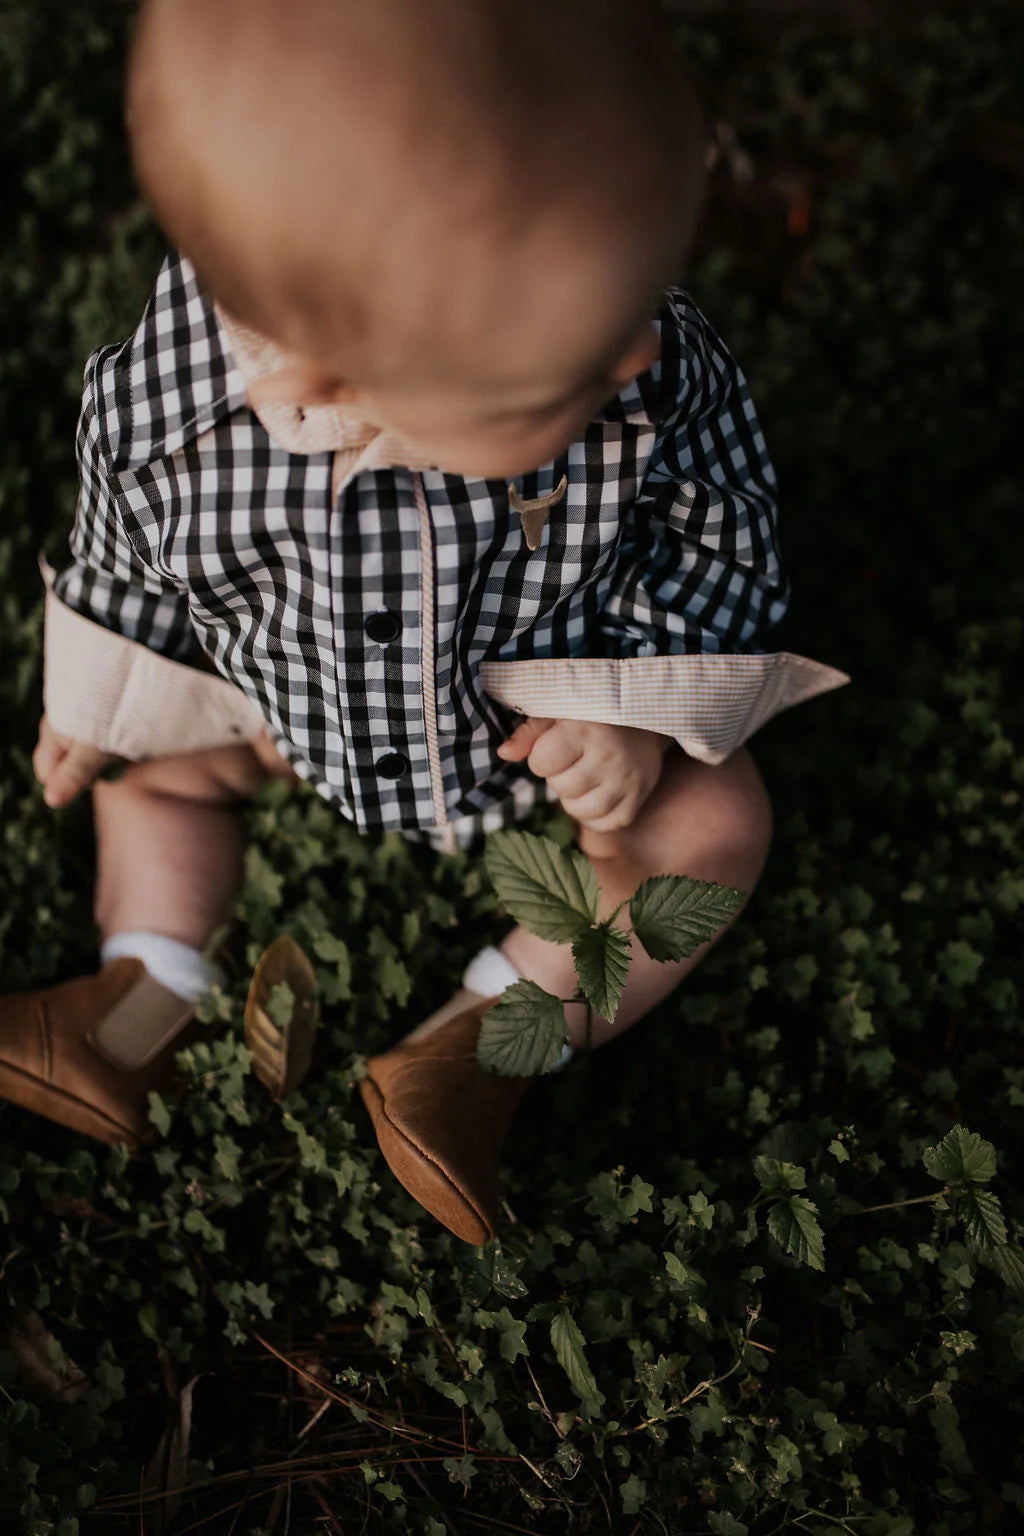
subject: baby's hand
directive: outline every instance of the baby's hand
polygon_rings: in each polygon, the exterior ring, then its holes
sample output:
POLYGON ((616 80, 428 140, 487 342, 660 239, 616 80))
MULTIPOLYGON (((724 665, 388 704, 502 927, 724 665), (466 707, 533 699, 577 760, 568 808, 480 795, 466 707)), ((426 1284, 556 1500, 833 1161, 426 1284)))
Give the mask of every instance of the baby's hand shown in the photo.
POLYGON ((557 721, 530 717, 496 750, 505 761, 526 761, 532 771, 549 782, 566 812, 584 827, 598 832, 619 830, 631 824, 660 778, 665 753, 672 739, 650 731, 622 726, 570 720, 557 721))
POLYGON ((102 770, 114 760, 114 756, 95 747, 63 737, 53 731, 45 715, 40 722, 39 739, 32 758, 33 769, 44 790, 44 799, 49 806, 56 808, 66 805, 80 792, 91 785, 102 770))

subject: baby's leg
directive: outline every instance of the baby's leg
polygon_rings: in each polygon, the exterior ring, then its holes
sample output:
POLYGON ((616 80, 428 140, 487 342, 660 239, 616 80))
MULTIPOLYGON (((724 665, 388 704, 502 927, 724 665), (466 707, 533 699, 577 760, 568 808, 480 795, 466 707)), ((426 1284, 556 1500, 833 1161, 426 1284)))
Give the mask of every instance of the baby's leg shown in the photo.
MULTIPOLYGON (((740 749, 725 763, 714 767, 699 763, 673 748, 667 756, 660 783, 630 827, 613 833, 599 833, 577 827, 577 844, 596 869, 601 888, 600 916, 605 917, 644 880, 658 874, 683 874, 752 892, 765 864, 773 830, 769 798, 759 773, 747 749, 740 749)), ((629 1027, 666 996, 700 961, 712 945, 706 943, 685 961, 653 962, 634 939, 628 980, 614 1024, 595 1017, 592 1026, 592 1042, 600 1045, 629 1027)), ((569 996, 578 989, 569 947, 545 941, 519 926, 500 947, 518 971, 557 996, 569 996)), ((585 1040, 585 1010, 581 1004, 566 1008, 570 1038, 576 1046, 585 1040)), ((628 908, 622 909, 616 924, 629 929, 628 908)))
MULTIPOLYGON (((398 1179, 429 1212, 466 1242, 479 1243, 494 1235, 498 1219, 498 1157, 502 1141, 528 1079, 481 1072, 475 1060, 482 1007, 508 982, 503 969, 527 977, 561 998, 578 990, 569 947, 543 941, 519 927, 502 944, 508 967, 484 953, 476 959, 490 974, 466 979, 468 986, 387 1052, 371 1058, 360 1088, 385 1157, 398 1179)), ((763 868, 771 837, 771 813, 766 790, 748 752, 740 750, 718 768, 701 765, 674 749, 668 754, 658 787, 629 829, 604 835, 577 829, 578 845, 594 865, 601 887, 601 916, 606 916, 646 878, 663 873, 685 874, 751 892, 763 868)), ((682 963, 652 962, 635 941, 629 979, 615 1023, 595 1019, 591 1041, 599 1045, 628 1027, 659 1001, 703 958, 707 944, 682 963)), ((586 1038, 584 1007, 573 1003, 566 1009, 570 1040, 580 1046, 586 1038)), ((627 910, 617 920, 628 928, 627 910)))
POLYGON ((269 743, 158 759, 128 767, 117 782, 98 782, 93 789, 98 851, 96 914, 102 937, 100 971, 36 991, 0 997, 0 1097, 105 1142, 122 1141, 137 1147, 149 1132, 149 1094, 165 1091, 173 1080, 176 1054, 194 1027, 195 999, 218 975, 200 951, 228 915, 241 878, 242 835, 237 808, 270 775, 291 775, 269 743))
POLYGON ((292 777, 290 769, 265 738, 255 744, 161 758, 130 765, 115 782, 96 782, 93 792, 97 845, 96 919, 103 941, 126 931, 150 931, 199 950, 217 927, 227 919, 242 878, 243 833, 237 809, 271 776, 292 777))

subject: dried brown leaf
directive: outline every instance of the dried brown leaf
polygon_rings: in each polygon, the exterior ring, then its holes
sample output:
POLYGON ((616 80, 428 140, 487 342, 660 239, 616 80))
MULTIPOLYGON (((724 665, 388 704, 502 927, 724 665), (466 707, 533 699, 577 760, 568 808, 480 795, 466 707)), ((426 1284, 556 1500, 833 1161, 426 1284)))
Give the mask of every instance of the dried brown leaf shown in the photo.
POLYGON ((253 1055, 253 1070, 275 1098, 280 1099, 296 1087, 309 1069, 318 1017, 315 995, 317 986, 315 970, 302 949, 291 936, 281 935, 263 952, 255 968, 246 1004, 244 1017, 246 1042, 253 1055))
POLYGON ((8 1331, 7 1347, 17 1362, 20 1379, 28 1395, 36 1398, 66 1402, 77 1401, 87 1389, 88 1379, 82 1370, 68 1356, 59 1342, 46 1327, 38 1313, 28 1312, 19 1317, 8 1331))
POLYGON ((180 1507, 186 1482, 186 1475, 192 1427, 192 1398, 198 1375, 185 1384, 175 1401, 173 1415, 144 1471, 142 1484, 143 1492, 166 1495, 151 1505, 152 1515, 146 1518, 152 1522, 151 1536, 162 1536, 173 1520, 180 1507))

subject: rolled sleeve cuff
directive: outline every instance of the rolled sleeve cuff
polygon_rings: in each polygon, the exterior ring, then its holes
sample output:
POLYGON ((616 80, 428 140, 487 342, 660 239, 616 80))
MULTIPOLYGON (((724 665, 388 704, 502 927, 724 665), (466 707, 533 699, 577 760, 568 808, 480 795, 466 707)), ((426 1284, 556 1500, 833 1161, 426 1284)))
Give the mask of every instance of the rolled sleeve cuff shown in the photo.
POLYGON ((482 662, 479 678, 490 697, 510 708, 533 717, 586 720, 650 730, 674 738, 688 755, 707 764, 721 764, 767 721, 784 710, 848 683, 851 679, 839 670, 792 653, 781 652, 756 655, 703 654, 628 658, 561 658, 506 662, 482 662))
POLYGON ((52 588, 52 574, 43 569, 47 585, 44 657, 44 703, 49 723, 57 734, 132 760, 224 747, 257 738, 265 727, 262 712, 235 684, 160 654, 80 614, 59 599, 52 588))

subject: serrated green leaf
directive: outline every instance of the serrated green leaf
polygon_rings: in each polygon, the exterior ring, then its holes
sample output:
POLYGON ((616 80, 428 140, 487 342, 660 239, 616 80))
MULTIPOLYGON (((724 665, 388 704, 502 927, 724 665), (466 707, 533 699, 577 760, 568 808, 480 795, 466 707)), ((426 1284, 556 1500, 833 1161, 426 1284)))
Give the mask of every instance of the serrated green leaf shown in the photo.
POLYGON ((767 1222, 769 1231, 785 1252, 813 1269, 824 1271, 824 1237, 817 1218, 817 1207, 803 1196, 792 1195, 788 1199, 776 1202, 768 1209, 767 1222))
POLYGON ((505 989, 499 1002, 483 1016, 477 1047, 477 1061, 482 1070, 506 1075, 533 1076, 549 1071, 554 1067, 568 1038, 563 1003, 534 982, 524 979, 505 989))
POLYGON ((970 1246, 977 1250, 1003 1246, 1007 1241, 1007 1231, 999 1200, 991 1191, 972 1185, 967 1187, 959 1198, 959 1210, 964 1220, 966 1237, 970 1246))
POLYGON ((928 1414, 936 1434, 941 1461, 954 1474, 967 1474, 974 1471, 960 1427, 957 1408, 949 1398, 940 1398, 928 1414))
POLYGON ((1009 1244, 980 1250, 978 1256, 983 1264, 999 1276, 1011 1291, 1018 1296, 1024 1296, 1024 1253, 1017 1245, 1009 1244))
POLYGON ((936 1179, 948 1184, 964 1181, 987 1182, 996 1174, 996 1153, 992 1144, 960 1125, 955 1125, 937 1145, 925 1150, 923 1158, 926 1169, 936 1179))
POLYGON ((700 881, 686 876, 660 875, 647 880, 640 886, 630 902, 630 915, 636 936, 652 959, 663 961, 679 960, 691 956, 700 945, 715 937, 742 905, 746 893, 711 882, 700 881))
POLYGON ((806 1184, 806 1171, 800 1165, 763 1155, 754 1158, 753 1165, 755 1175, 763 1187, 773 1190, 802 1190, 806 1184))
POLYGON ((572 943, 572 952, 581 989, 585 997, 599 1016, 611 1022, 615 1017, 627 976, 631 957, 629 936, 620 929, 610 926, 589 928, 575 938, 572 943))
POLYGON ((582 1398, 604 1398, 598 1391, 595 1379, 585 1357, 585 1340, 570 1312, 562 1306, 551 1320, 550 1336, 557 1358, 567 1376, 574 1391, 582 1398))
POLYGON ((548 837, 512 831, 493 832, 486 842, 484 863, 500 902, 515 919, 538 936, 554 942, 570 942, 597 920, 599 893, 597 877, 593 867, 576 848, 562 849, 548 837))

